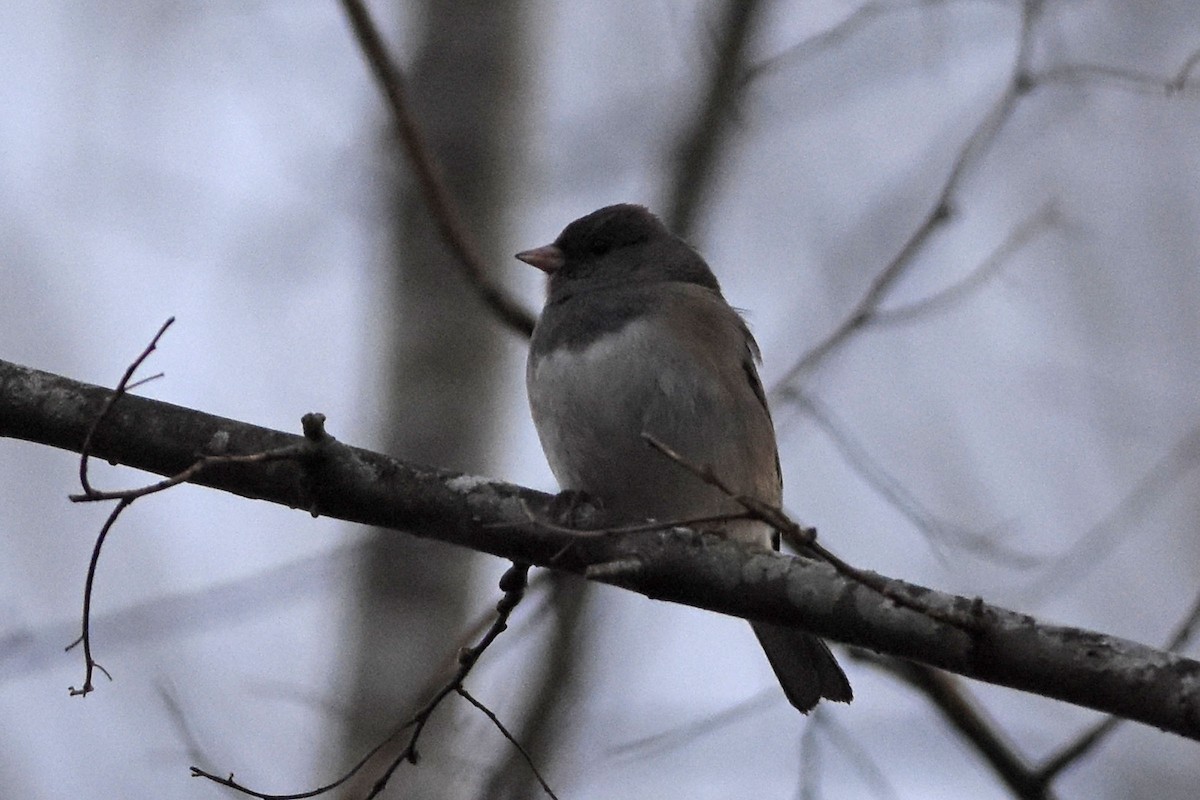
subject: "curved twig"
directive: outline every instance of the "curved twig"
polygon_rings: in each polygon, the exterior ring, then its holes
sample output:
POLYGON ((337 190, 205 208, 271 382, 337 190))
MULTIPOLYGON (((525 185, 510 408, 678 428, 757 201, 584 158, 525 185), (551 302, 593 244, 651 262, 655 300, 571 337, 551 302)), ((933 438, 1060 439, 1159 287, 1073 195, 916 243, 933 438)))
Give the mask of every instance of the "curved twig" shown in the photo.
MULTIPOLYGON (((515 563, 500 578, 499 584, 504 593, 496 608, 496 618, 477 644, 460 652, 458 660, 459 664, 454 676, 438 689, 427 703, 409 719, 399 725, 371 749, 345 773, 332 782, 308 791, 292 794, 271 794, 252 789, 236 781, 232 773, 227 777, 221 777, 195 766, 190 767, 192 777, 202 777, 259 800, 305 800, 331 791, 346 783, 360 771, 380 752, 406 730, 412 730, 408 743, 374 782, 366 800, 377 797, 384 789, 399 766, 405 762, 416 763, 419 757, 417 745, 423 731, 433 714, 448 696, 458 693, 478 708, 482 708, 482 704, 465 692, 463 682, 484 652, 507 627, 508 618, 524 596, 528 583, 529 564, 515 563)), ((521 749, 489 710, 483 709, 504 734, 521 749)), ((550 796, 555 797, 535 768, 535 774, 550 796)))
POLYGON ((494 712, 478 700, 460 685, 455 690, 458 695, 484 714, 498 730, 514 747, 528 766, 544 792, 548 796, 554 800, 559 799, 536 766, 528 751, 521 745, 510 731, 503 725, 494 712))
POLYGON ((694 464, 669 446, 651 434, 644 432, 640 435, 650 446, 706 483, 714 487, 744 507, 748 514, 776 529, 788 543, 800 552, 814 554, 831 565, 838 573, 871 589, 897 605, 925 615, 966 632, 979 632, 980 622, 977 614, 970 612, 964 614, 935 607, 894 588, 887 580, 876 574, 850 565, 817 542, 815 529, 798 524, 780 508, 754 497, 737 493, 717 475, 711 465, 694 464))
POLYGON ((702 104, 688 131, 681 137, 676 150, 676 166, 666 218, 669 228, 685 239, 689 237, 697 215, 712 185, 722 145, 728 141, 728 133, 738 96, 748 83, 743 79, 747 68, 746 55, 756 21, 761 16, 764 4, 759 0, 729 0, 720 33, 721 38, 702 104))
POLYGON ((1080 84, 1091 81, 1104 81, 1123 84, 1133 89, 1139 89, 1170 95, 1181 93, 1188 89, 1191 74, 1200 62, 1200 48, 1189 54, 1175 74, 1165 78, 1151 73, 1099 64, 1086 63, 1080 64, 1066 64, 1050 68, 1029 79, 1034 86, 1052 83, 1080 84))
POLYGON ((534 316, 489 277, 487 265, 462 218, 444 178, 438 161, 408 106, 401 71, 389 55, 373 19, 361 0, 340 0, 360 46, 387 100, 410 163, 420 184, 434 219, 463 273, 485 304, 506 326, 527 337, 533 332, 534 316))
POLYGON ((161 376, 161 373, 139 381, 131 385, 130 380, 134 373, 156 348, 159 341, 176 319, 173 315, 167 319, 158 330, 147 347, 142 352, 128 367, 111 395, 93 422, 87 433, 80 451, 81 456, 79 472, 81 485, 88 496, 95 494, 89 482, 88 467, 93 440, 100 425, 107 417, 116 401, 131 388, 161 376))
POLYGON ((953 215, 953 198, 964 175, 996 137, 1007 121, 1020 98, 1028 90, 1027 68, 1032 38, 1032 25, 1041 0, 1021 0, 1021 30, 1018 50, 1011 69, 1009 81, 1003 92, 961 147, 936 197, 921 223, 915 228, 894 257, 874 278, 863 295, 838 326, 802 355, 787 371, 771 391, 773 397, 790 398, 795 390, 793 384, 842 345, 858 330, 873 319, 879 305, 899 278, 914 262, 917 255, 932 237, 953 215))

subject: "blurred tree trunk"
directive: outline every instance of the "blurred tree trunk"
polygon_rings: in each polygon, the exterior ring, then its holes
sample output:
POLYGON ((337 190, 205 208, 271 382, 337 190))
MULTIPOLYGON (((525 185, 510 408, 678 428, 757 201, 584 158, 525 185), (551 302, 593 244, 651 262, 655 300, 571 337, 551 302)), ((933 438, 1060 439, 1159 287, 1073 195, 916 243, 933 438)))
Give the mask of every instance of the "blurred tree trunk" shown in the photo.
MULTIPOLYGON (((497 337, 503 334, 460 275, 405 164, 399 164, 395 200, 395 247, 390 285, 392 311, 377 324, 389 327, 391 360, 382 443, 386 451, 424 463, 442 464, 466 471, 488 473, 502 384, 497 337)), ((420 52, 408 70, 408 91, 415 111, 445 169, 446 176, 483 253, 495 259, 506 218, 504 152, 511 148, 513 93, 519 79, 515 53, 518 20, 511 5, 482 2, 444 3, 431 0, 404 8, 403 21, 422 28, 412 38, 420 52)), ((467 617, 479 611, 464 605, 473 576, 472 554, 415 538, 381 534, 364 545, 358 616, 348 627, 345 648, 355 651, 353 698, 345 731, 343 763, 351 763, 426 699, 424 692, 461 645, 467 617)), ((460 785, 446 763, 459 757, 450 713, 442 711, 421 737, 422 766, 400 770, 391 781, 406 796, 429 798, 461 796, 460 785)), ((343 795, 361 798, 380 773, 369 769, 343 795)))

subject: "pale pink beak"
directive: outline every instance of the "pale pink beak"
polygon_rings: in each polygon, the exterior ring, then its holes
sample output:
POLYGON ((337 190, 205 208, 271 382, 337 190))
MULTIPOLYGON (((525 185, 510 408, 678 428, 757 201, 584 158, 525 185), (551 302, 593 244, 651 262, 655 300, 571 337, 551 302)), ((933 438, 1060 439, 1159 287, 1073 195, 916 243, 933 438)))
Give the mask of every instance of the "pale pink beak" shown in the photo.
POLYGON ((528 250, 516 254, 516 258, 548 274, 552 274, 565 264, 565 257, 561 249, 552 244, 528 250))

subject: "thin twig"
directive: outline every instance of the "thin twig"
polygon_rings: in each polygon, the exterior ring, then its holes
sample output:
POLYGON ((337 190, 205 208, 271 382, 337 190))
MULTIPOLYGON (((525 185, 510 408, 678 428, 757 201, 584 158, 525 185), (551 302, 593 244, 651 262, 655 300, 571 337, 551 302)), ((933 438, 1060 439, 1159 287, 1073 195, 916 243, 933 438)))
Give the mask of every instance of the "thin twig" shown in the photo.
POLYGON ((772 390, 772 396, 787 397, 794 391, 793 384, 848 340, 850 336, 872 320, 880 304, 903 273, 914 263, 917 256, 936 232, 953 217, 953 198, 963 177, 995 140, 1009 118, 1018 101, 1028 87, 1026 79, 1033 19, 1041 0, 1024 0, 1021 4, 1021 30, 1018 51, 1013 63, 1008 84, 1003 92, 958 151, 939 192, 922 221, 913 231, 890 262, 874 278, 863 295, 846 316, 843 321, 792 365, 772 390))
POLYGON ((797 390, 792 401, 798 410, 806 414, 828 436, 847 464, 872 488, 923 534, 937 556, 941 556, 940 545, 947 544, 1014 568, 1031 568, 1040 563, 1039 559, 1015 548, 1005 546, 987 531, 977 531, 941 519, 881 465, 862 443, 856 440, 828 407, 810 394, 797 390))
MULTIPOLYGON (((823 735, 839 750, 845 760, 856 765, 864 782, 874 786, 874 796, 884 798, 900 798, 899 794, 889 781, 886 774, 858 734, 848 731, 827 708, 819 707, 814 712, 814 717, 806 727, 802 741, 804 749, 803 758, 808 769, 814 769, 820 766, 817 735, 823 735)), ((810 780, 806 770, 801 788, 803 797, 819 797, 815 791, 816 781, 810 780)))
POLYGON ((90 613, 96 572, 101 551, 108 534, 119 515, 134 501, 131 499, 122 499, 109 515, 96 538, 90 559, 86 578, 82 614, 81 637, 66 647, 67 651, 82 643, 85 662, 85 679, 79 690, 73 686, 69 687, 69 696, 85 696, 94 689, 92 679, 95 669, 101 669, 111 682, 111 675, 95 661, 92 655, 90 633, 90 613))
POLYGON ((599 588, 572 576, 542 570, 537 577, 550 577, 550 590, 542 594, 542 608, 553 610, 538 644, 539 654, 535 682, 529 682, 523 694, 524 706, 520 728, 511 734, 523 744, 524 752, 514 750, 495 764, 490 774, 475 792, 478 797, 526 797, 533 793, 532 784, 537 776, 525 766, 526 753, 535 760, 544 759, 548 770, 564 747, 564 731, 570 729, 578 713, 581 688, 588 665, 593 662, 592 648, 597 644, 594 626, 589 624, 599 588))
POLYGON ((485 715, 506 739, 514 746, 528 766, 545 793, 554 800, 558 800, 557 796, 537 768, 531 756, 506 727, 501 722, 493 711, 479 701, 464 688, 460 685, 455 689, 456 693, 485 715))
POLYGON ((135 499, 160 492, 186 482, 192 481, 198 474, 214 466, 236 464, 255 464, 283 460, 299 460, 312 454, 312 447, 306 442, 305 444, 288 446, 275 450, 243 455, 217 455, 203 456, 179 473, 152 484, 132 489, 107 491, 90 490, 84 493, 69 495, 71 502, 91 502, 109 500, 119 500, 131 502, 135 499))
MULTIPOLYGON (((1044 782, 1048 783, 1064 769, 1093 749, 1124 721, 1121 717, 1109 716, 1094 726, 1045 762, 1039 771, 1039 775, 1044 782)), ((1164 649, 1170 651, 1176 651, 1184 647, 1191 639, 1200 623, 1200 595, 1197 595, 1190 610, 1177 626, 1164 649)))
MULTIPOLYGON (((164 322, 142 353, 129 365, 111 396, 107 400, 88 431, 81 449, 80 470, 80 482, 85 492, 91 494, 92 490, 88 478, 89 457, 93 439, 100 425, 110 412, 116 401, 130 389, 129 381, 134 373, 156 348, 159 341, 166 331, 176 321, 173 315, 164 322)), ((158 377, 159 374, 135 383, 135 386, 158 377)))
POLYGON ((705 714, 695 721, 674 726, 669 729, 638 738, 610 748, 605 755, 616 758, 644 757, 679 749, 702 737, 710 735, 747 719, 762 711, 778 706, 778 687, 772 687, 715 714, 705 714))
POLYGON ((784 49, 780 52, 753 65, 746 73, 745 80, 750 81, 757 80, 760 76, 807 59, 833 46, 844 42, 853 34, 877 18, 901 14, 935 5, 950 5, 949 1, 938 3, 934 0, 907 0, 907 2, 868 2, 858 6, 834 25, 784 49))
POLYGON ((204 456, 179 473, 156 483, 134 489, 103 492, 94 492, 90 494, 70 495, 69 499, 75 502, 81 502, 116 499, 134 499, 159 492, 192 480, 202 472, 214 466, 240 464, 258 464, 284 460, 299 460, 311 456, 314 451, 309 441, 302 444, 288 446, 264 452, 240 455, 216 455, 204 456))
POLYGON ((879 658, 872 655, 867 657, 917 689, 929 699, 950 725, 972 744, 1001 780, 1022 800, 1050 800, 1053 796, 1039 771, 1032 769, 1028 762, 998 731, 994 723, 985 716, 954 677, 934 668, 897 659, 879 658))
POLYGON ((277 460, 298 460, 312 455, 314 443, 320 444, 330 439, 323 429, 324 415, 310 413, 303 418, 305 441, 302 445, 284 447, 276 450, 246 455, 220 456, 204 456, 176 475, 150 485, 127 490, 98 491, 90 483, 87 470, 92 444, 96 431, 120 398, 126 395, 129 389, 161 376, 161 373, 130 384, 133 373, 155 349, 161 337, 174 321, 172 316, 162 325, 149 344, 126 370, 114 391, 108 397, 90 426, 81 449, 80 479, 84 492, 68 496, 72 502, 118 501, 97 536, 89 562, 85 584, 80 637, 66 647, 68 651, 82 644, 85 661, 85 679, 80 687, 69 686, 70 696, 85 696, 94 690, 93 677, 97 668, 111 680, 111 675, 93 658, 90 631, 91 610, 98 565, 103 546, 117 519, 136 500, 191 480, 206 469, 217 464, 256 463, 277 460))
POLYGON ((887 325, 911 322, 941 308, 948 306, 964 298, 987 282, 1006 262, 1008 258, 1021 249, 1056 220, 1056 210, 1053 202, 1047 202, 1034 214, 1019 224, 992 253, 963 279, 925 298, 900 307, 876 310, 870 321, 872 325, 887 325))
POLYGON ((489 269, 460 213, 446 182, 440 165, 408 105, 402 72, 390 56, 376 25, 362 0, 341 0, 358 42, 386 98, 410 163, 415 173, 433 217, 464 275, 487 307, 507 326, 527 337, 533 332, 534 316, 489 277, 489 269))
POLYGON ((1188 613, 1177 627, 1164 649, 1171 651, 1178 651, 1185 647, 1191 640, 1200 624, 1200 595, 1198 595, 1188 613))
POLYGON ((1048 785, 1062 771, 1099 745, 1123 721, 1120 717, 1110 716, 1098 723, 1070 744, 1061 749, 1058 753, 1047 760, 1037 773, 1041 781, 1048 785))
MULTIPOLYGON (((755 518, 748 512, 740 512, 692 517, 608 527, 580 529, 559 524, 536 514, 524 503, 524 509, 528 515, 528 521, 539 527, 551 532, 576 535, 584 537, 627 534, 660 531, 678 527, 692 528, 713 523, 720 523, 755 518)), ((489 523, 488 528, 510 529, 524 523, 489 523)))
MULTIPOLYGON (((111 676, 92 656, 90 633, 90 612, 96 573, 101 550, 109 532, 117 519, 136 497, 117 497, 120 501, 107 518, 95 541, 86 576, 80 637, 66 647, 67 651, 82 643, 85 662, 85 679, 80 688, 69 686, 70 696, 85 696, 94 690, 92 679, 97 668, 111 680, 111 676)), ((89 428, 81 448, 79 476, 86 497, 93 498, 100 494, 94 490, 89 481, 88 468, 92 443, 99 427, 109 414, 117 401, 131 388, 159 377, 161 373, 130 384, 132 376, 156 348, 159 341, 176 319, 172 316, 163 323, 144 350, 130 363, 111 395, 107 399, 89 428)))
POLYGON ((1053 67, 1035 76, 1029 76, 1033 86, 1054 83, 1080 84, 1091 81, 1108 81, 1127 85, 1131 88, 1148 90, 1169 95, 1185 92, 1192 72, 1200 61, 1200 48, 1190 53, 1175 74, 1166 78, 1150 73, 1098 64, 1070 64, 1053 67))
MULTIPOLYGON (((552 521, 537 513, 526 503, 522 500, 521 505, 528 521, 538 527, 551 532, 565 534, 583 539, 588 538, 615 535, 656 532, 678 527, 690 528, 715 523, 721 523, 754 518, 749 512, 741 512, 658 521, 653 520, 646 522, 619 526, 592 528, 581 528, 568 526, 552 521)), ((568 541, 550 561, 556 562, 571 552, 577 541, 568 541)), ((491 523, 484 527, 499 529, 513 529, 522 523, 491 523)))
POLYGON ((333 782, 309 791, 295 794, 269 794, 252 789, 236 781, 231 772, 227 779, 194 766, 190 768, 192 777, 203 777, 259 800, 302 800, 326 793, 346 783, 380 752, 406 730, 412 729, 407 745, 389 764, 372 786, 366 800, 377 797, 384 789, 395 771, 406 761, 415 764, 419 758, 417 744, 425 726, 446 697, 462 689, 463 682, 484 652, 507 627, 508 619, 523 597, 528 584, 529 565, 514 563, 500 579, 499 584, 504 593, 496 608, 496 618, 481 640, 473 647, 463 649, 458 656, 458 667, 453 677, 438 689, 427 703, 409 719, 399 725, 371 749, 351 768, 333 782))
MULTIPOLYGON (((821 773, 820 744, 817 738, 817 726, 810 723, 805 725, 799 744, 800 766, 798 778, 799 782, 797 797, 801 800, 815 800, 818 796, 817 789, 821 773)), ((814 716, 819 719, 823 709, 819 707, 814 710, 814 716)))
POLYGON ((208 760, 201 743, 189 723, 187 714, 173 684, 161 680, 157 687, 158 694, 167 712, 185 746, 188 759, 194 761, 208 760))
POLYGON ((1040 575, 1021 591, 1026 602, 1039 602, 1061 593, 1084 577, 1101 563, 1123 539, 1139 517, 1154 507, 1154 503, 1200 465, 1200 425, 1181 436, 1171 449, 1144 473, 1134 485, 1105 516, 1096 522, 1063 552, 1050 560, 1040 575))
POLYGON ((729 139, 728 133, 739 95, 748 83, 742 79, 747 67, 746 55, 757 20, 761 15, 765 4, 759 0, 727 0, 717 56, 708 79, 704 99, 689 129, 681 138, 677 146, 675 174, 666 219, 669 228, 685 239, 689 237, 697 216, 712 186, 722 147, 729 139))
POLYGON ((947 612, 895 590, 885 578, 870 572, 856 568, 839 558, 817 542, 815 529, 797 524, 780 508, 752 496, 737 493, 716 475, 711 465, 698 465, 692 463, 672 448, 646 431, 640 435, 649 445, 699 478, 744 507, 749 514, 780 532, 784 539, 801 552, 814 554, 831 565, 837 572, 869 588, 898 605, 917 612, 944 623, 969 632, 977 631, 980 623, 976 617, 947 612))
POLYGON ((1174 83, 1179 90, 1183 89, 1190 78, 1191 74, 1197 65, 1200 64, 1200 48, 1196 48, 1185 60, 1175 78, 1174 83))

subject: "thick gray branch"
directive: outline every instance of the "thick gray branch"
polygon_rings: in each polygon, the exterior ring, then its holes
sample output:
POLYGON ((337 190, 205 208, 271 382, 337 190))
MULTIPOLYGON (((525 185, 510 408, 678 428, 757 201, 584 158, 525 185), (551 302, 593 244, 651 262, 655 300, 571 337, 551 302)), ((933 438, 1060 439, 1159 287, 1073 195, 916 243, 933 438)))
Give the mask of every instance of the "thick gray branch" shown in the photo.
MULTIPOLYGON (((522 487, 413 464, 333 442, 304 461, 216 467, 200 473, 194 483, 355 522, 409 532, 505 558, 578 573, 590 571, 591 577, 653 597, 736 616, 799 626, 823 637, 1139 721, 1200 741, 1200 662, 1091 631, 1043 624, 1028 616, 890 579, 891 590, 931 609, 928 615, 902 607, 822 563, 752 551, 718 539, 679 531, 581 536, 539 526, 528 519, 544 508, 549 496, 522 487)), ((119 400, 93 440, 94 456, 166 476, 181 471, 201 455, 253 453, 300 443, 303 438, 144 398, 128 396, 119 400)), ((0 437, 19 438, 77 452, 110 391, 0 360, 0 437)))

